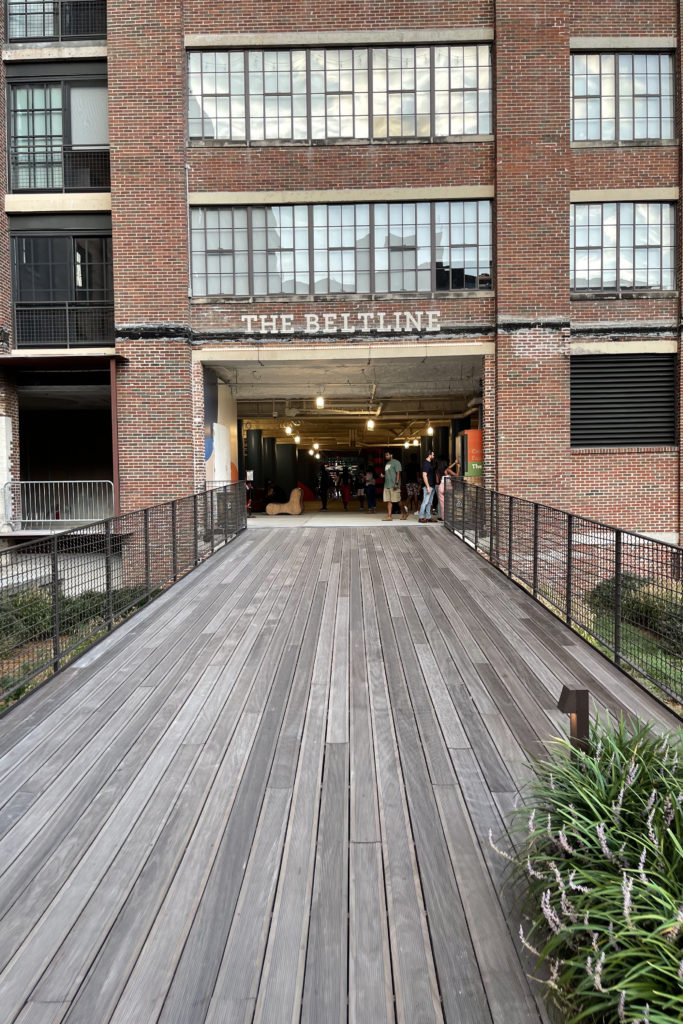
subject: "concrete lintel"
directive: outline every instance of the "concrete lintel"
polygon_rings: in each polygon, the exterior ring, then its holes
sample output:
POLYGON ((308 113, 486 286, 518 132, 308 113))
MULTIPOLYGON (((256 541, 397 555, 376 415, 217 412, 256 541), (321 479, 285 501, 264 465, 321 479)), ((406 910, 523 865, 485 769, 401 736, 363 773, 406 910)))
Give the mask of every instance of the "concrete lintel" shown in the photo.
POLYGON ((111 194, 107 192, 89 193, 14 193, 5 195, 5 213, 10 214, 30 214, 43 213, 106 212, 111 211, 111 194))
POLYGON ((427 29, 405 28, 407 29, 334 31, 215 33, 185 34, 185 45, 186 49, 208 49, 285 46, 304 47, 358 45, 401 45, 486 42, 494 40, 494 29, 484 27, 456 28, 443 26, 427 29))
POLYGON ((668 37, 644 36, 629 37, 598 36, 594 37, 570 37, 570 50, 598 51, 615 50, 631 51, 646 50, 675 50, 677 45, 675 36, 668 37))
POLYGON ((236 205, 254 205, 331 202, 336 203, 352 202, 431 201, 459 199, 493 198, 495 194, 494 186, 482 185, 476 186, 425 187, 421 188, 333 189, 290 190, 276 191, 243 191, 189 192, 189 206, 236 205))
POLYGON ((106 59, 107 55, 107 45, 80 44, 73 42, 68 45, 56 45, 52 43, 47 43, 42 45, 34 43, 9 45, 2 48, 2 59, 6 62, 24 62, 28 61, 106 59))
POLYGON ((643 188, 597 189, 581 190, 570 190, 570 202, 607 202, 630 201, 640 202, 647 201, 674 201, 679 199, 679 187, 645 187, 643 188))
POLYGON ((588 339, 572 341, 569 346, 570 354, 575 355, 585 354, 589 355, 602 354, 676 353, 678 349, 678 342, 674 339, 622 339, 614 340, 603 338, 592 340, 588 339))
POLYGON ((333 344, 327 345, 237 344, 231 343, 223 347, 207 347, 192 351, 192 362, 206 365, 247 362, 323 361, 343 359, 372 360, 428 357, 433 356, 483 356, 495 353, 495 343, 491 341, 475 342, 414 343, 410 345, 385 343, 370 344, 366 342, 356 345, 333 344))

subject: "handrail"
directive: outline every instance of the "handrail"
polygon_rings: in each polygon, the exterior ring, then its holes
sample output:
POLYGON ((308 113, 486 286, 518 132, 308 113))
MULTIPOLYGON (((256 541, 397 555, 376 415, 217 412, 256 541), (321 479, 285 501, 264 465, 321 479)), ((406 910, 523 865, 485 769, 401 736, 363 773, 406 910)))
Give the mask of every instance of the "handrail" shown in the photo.
POLYGON ((0 527, 7 526, 14 530, 64 530, 112 516, 114 512, 114 489, 112 481, 102 480, 36 481, 15 481, 4 484, 4 519, 0 527))
MULTIPOLYGON (((34 687, 67 665, 130 615, 247 529, 245 483, 236 482, 27 542, 0 549, 0 713, 29 688, 34 687)), ((11 543, 11 535, 3 535, 4 543, 11 543)))
POLYGON ((445 479, 444 524, 573 629, 594 644, 619 667, 639 682, 647 681, 658 692, 681 703, 683 699, 683 548, 606 524, 587 517, 469 483, 460 477, 445 479))

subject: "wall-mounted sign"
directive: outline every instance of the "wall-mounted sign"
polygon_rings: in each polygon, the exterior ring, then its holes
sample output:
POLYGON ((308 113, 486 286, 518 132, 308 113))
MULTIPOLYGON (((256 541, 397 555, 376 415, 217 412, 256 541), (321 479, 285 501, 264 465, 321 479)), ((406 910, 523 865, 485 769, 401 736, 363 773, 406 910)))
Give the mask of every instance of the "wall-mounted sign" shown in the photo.
POLYGON ((328 313, 305 314, 302 318, 295 318, 295 314, 267 315, 248 314, 241 317, 246 333, 262 335, 323 334, 388 333, 407 333, 436 332, 440 330, 440 311, 422 311, 386 313, 382 312, 328 313))

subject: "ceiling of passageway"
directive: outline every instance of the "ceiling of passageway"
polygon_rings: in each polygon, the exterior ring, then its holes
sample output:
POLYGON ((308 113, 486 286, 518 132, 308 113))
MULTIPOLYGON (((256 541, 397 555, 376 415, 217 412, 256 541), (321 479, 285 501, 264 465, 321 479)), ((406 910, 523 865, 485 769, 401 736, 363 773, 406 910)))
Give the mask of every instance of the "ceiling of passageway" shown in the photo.
POLYGON ((350 448, 404 441, 424 433, 429 423, 436 426, 473 408, 481 394, 482 360, 480 356, 435 356, 423 354, 414 357, 277 361, 272 363, 255 360, 213 367, 222 383, 229 385, 238 402, 238 414, 249 426, 262 429, 266 434, 284 437, 284 427, 292 423, 306 445, 316 440, 324 447, 350 448), (318 411, 314 401, 321 393, 326 407, 318 411), (367 431, 367 418, 375 419, 375 431, 367 431))

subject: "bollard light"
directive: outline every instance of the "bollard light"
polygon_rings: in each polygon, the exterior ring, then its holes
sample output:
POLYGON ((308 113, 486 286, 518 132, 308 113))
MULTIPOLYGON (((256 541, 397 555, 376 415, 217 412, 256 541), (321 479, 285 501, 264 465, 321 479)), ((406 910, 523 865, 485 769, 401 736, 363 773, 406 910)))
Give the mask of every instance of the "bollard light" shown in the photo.
POLYGON ((575 689, 563 686, 558 705, 559 710, 569 715, 570 721, 570 742, 573 747, 580 750, 586 751, 588 747, 590 721, 589 702, 589 691, 585 689, 575 689))

